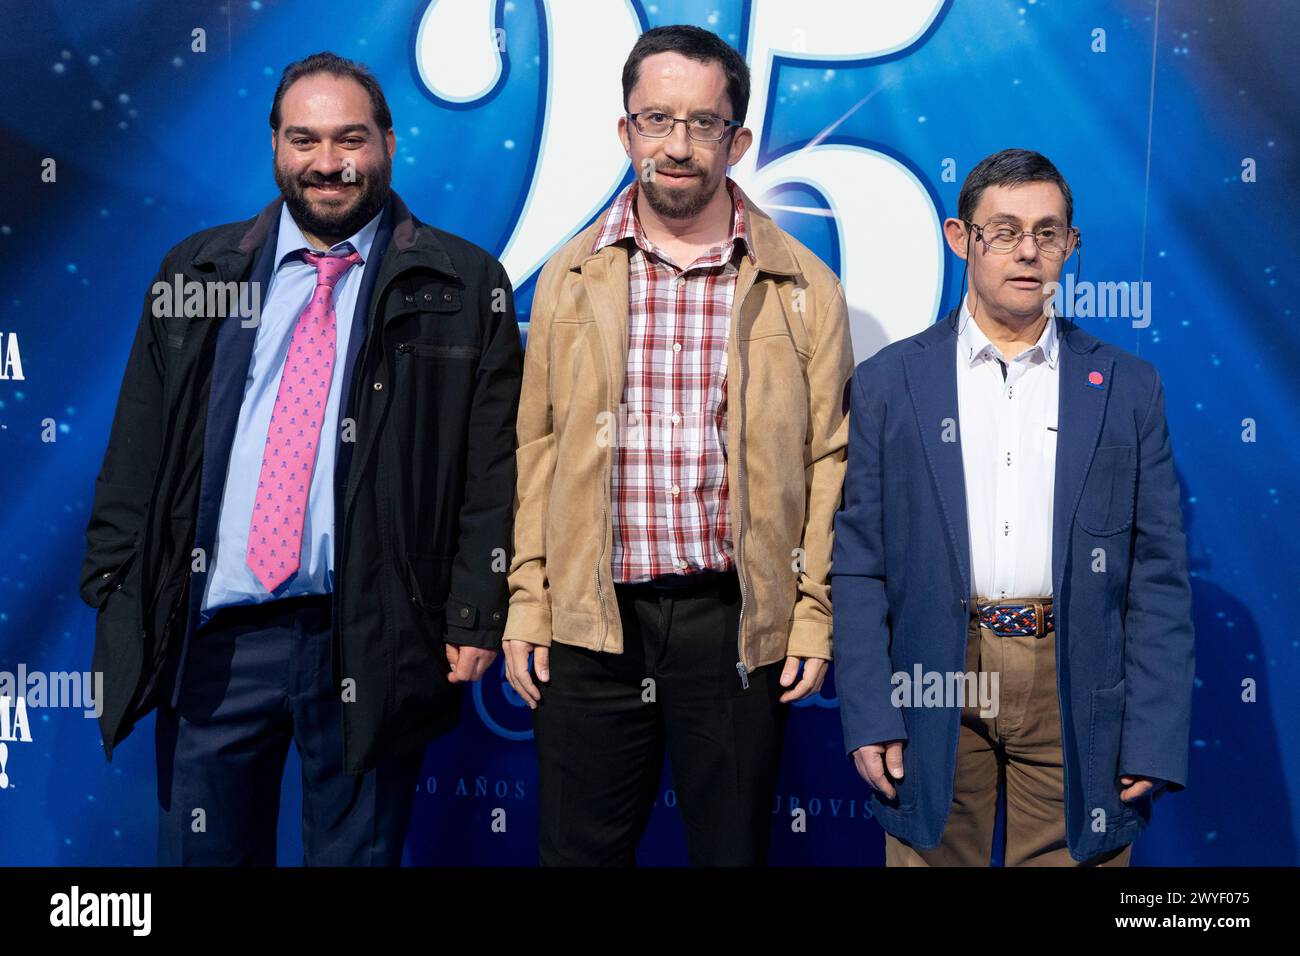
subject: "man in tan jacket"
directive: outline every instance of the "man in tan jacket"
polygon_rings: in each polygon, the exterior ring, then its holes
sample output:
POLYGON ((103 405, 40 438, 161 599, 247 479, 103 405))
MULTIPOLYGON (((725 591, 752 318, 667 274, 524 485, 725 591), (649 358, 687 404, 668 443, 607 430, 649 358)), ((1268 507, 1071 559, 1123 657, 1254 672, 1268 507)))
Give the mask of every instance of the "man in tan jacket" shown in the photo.
POLYGON ((624 68, 620 139, 638 175, 599 219, 564 246, 543 268, 533 302, 518 423, 518 481, 509 610, 503 644, 510 683, 533 710, 539 765, 540 860, 544 864, 630 864, 656 797, 666 747, 693 863, 750 865, 765 862, 776 778, 789 703, 819 691, 831 653, 831 611, 828 578, 834 515, 840 502, 847 434, 845 392, 853 367, 846 302, 835 273, 760 211, 726 174, 753 142, 743 123, 749 92, 749 71, 739 55, 711 32, 677 25, 650 30, 639 39, 624 68))

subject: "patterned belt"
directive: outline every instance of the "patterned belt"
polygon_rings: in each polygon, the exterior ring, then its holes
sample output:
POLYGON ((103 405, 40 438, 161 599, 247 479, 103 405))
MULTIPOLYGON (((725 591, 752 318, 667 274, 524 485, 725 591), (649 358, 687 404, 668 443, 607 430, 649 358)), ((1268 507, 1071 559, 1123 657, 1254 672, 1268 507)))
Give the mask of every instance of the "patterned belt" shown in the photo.
POLYGON ((1025 636, 1042 637, 1055 630, 1054 621, 1053 602, 1051 598, 1021 599, 976 604, 979 623, 1000 636, 1025 636))

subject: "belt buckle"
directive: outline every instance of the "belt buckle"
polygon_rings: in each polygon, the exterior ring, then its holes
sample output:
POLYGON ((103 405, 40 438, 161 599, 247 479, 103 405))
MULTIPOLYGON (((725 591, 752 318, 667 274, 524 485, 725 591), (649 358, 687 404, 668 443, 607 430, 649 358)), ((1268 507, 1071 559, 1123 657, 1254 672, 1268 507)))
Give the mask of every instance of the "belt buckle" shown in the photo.
POLYGON ((1032 602, 1035 608, 1036 620, 1036 629, 1035 638, 1044 638, 1049 632, 1048 628, 1049 618, 1052 612, 1048 605, 1048 601, 1039 599, 1032 602))
POLYGON ((1006 607, 1019 608, 1032 608, 1034 613, 1035 629, 1032 635, 1026 635, 1019 633, 1013 628, 1009 629, 1004 625, 990 625, 990 629, 998 636, 1032 636, 1038 640, 1047 634, 1047 614, 1046 601, 1039 599, 1030 599, 1018 602, 988 602, 978 607, 981 613, 994 612, 993 616, 996 617, 995 609, 1006 607))

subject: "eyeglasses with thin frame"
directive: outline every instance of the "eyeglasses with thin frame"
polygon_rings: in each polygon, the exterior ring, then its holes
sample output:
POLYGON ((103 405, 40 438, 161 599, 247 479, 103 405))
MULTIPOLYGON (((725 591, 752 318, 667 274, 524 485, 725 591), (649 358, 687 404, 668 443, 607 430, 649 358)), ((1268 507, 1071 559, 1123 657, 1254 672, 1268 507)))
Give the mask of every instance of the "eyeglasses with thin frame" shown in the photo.
POLYGON ((977 225, 969 220, 961 219, 972 231, 976 240, 984 243, 987 251, 1004 254, 1015 250, 1026 235, 1031 236, 1038 250, 1047 258, 1059 258, 1081 242, 1080 229, 1072 226, 1066 228, 1051 226, 1034 231, 1020 231, 1006 223, 977 225))
POLYGON ((685 124, 688 137, 693 140, 701 142, 718 142, 723 138, 729 128, 742 127, 742 122, 735 120, 728 120, 714 114, 703 113, 687 118, 674 118, 661 111, 653 110, 625 114, 641 135, 652 138, 664 138, 669 136, 677 123, 685 124))

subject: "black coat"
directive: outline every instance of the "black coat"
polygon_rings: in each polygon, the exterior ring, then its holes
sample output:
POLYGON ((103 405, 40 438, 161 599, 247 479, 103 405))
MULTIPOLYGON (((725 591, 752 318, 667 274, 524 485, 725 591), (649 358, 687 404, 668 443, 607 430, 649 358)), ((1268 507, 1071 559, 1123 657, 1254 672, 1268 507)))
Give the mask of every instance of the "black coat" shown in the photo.
MULTIPOLYGON (((341 439, 336 467, 333 622, 335 676, 344 695, 344 768, 363 773, 385 757, 418 749, 458 721, 461 688, 448 682, 444 642, 497 649, 505 623, 515 468, 515 425, 523 354, 509 279, 499 262, 483 249, 418 221, 394 193, 379 232, 387 240, 376 278, 361 287, 370 291, 367 330, 346 366, 339 422, 355 422, 354 440, 341 439)), ((219 336, 241 336, 239 316, 156 317, 150 292, 132 346, 101 471, 97 477, 80 585, 81 598, 98 610, 93 668, 104 673, 104 705, 100 722, 106 756, 155 705, 177 698, 183 653, 195 623, 204 577, 211 557, 212 513, 220 496, 229 449, 230 412, 209 416, 210 394, 217 412, 233 394, 236 412, 246 367, 213 375, 219 336), (227 421, 219 441, 205 432, 212 420, 227 421)), ((282 200, 273 201, 254 219, 201 231, 169 250, 154 281, 248 282, 265 244, 275 242, 282 200)))

